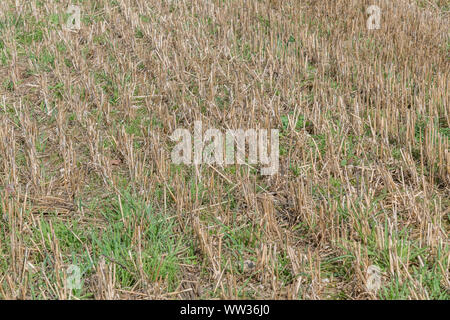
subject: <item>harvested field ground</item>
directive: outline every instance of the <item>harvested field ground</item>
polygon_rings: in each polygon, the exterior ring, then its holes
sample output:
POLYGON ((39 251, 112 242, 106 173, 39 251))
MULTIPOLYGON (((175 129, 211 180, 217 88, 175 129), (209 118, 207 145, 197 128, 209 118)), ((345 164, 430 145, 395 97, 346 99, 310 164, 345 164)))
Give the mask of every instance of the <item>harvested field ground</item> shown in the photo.
POLYGON ((0 299, 450 299, 450 241, 450 118, 449 79, 450 67, 449 2, 442 0, 322 0, 172 0, 26 1, 0 0, 0 299), (170 138, 180 127, 194 133, 194 121, 201 121, 204 130, 214 127, 224 134, 229 129, 279 130, 279 167, 273 175, 261 175, 262 164, 175 163, 170 156, 177 143, 170 138), (66 28, 68 4, 78 5, 81 13, 80 30, 66 28), (371 4, 380 7, 380 29, 369 30, 366 25, 371 4))

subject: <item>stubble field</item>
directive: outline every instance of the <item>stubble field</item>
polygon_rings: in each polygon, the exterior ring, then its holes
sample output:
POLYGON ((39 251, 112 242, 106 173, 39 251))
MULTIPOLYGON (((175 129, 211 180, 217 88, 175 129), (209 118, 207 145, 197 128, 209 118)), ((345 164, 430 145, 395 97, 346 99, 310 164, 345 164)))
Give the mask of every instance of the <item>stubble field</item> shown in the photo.
POLYGON ((262 0, 170 0, 71 1, 81 9, 80 30, 66 28, 69 1, 0 1, 0 299, 449 299, 450 295, 450 150, 449 74, 450 70, 449 8, 448 1, 262 0), (176 143, 170 137, 178 128, 194 131, 194 121, 201 121, 204 129, 279 129, 279 169, 272 175, 260 175, 261 164, 175 164, 170 157, 176 143), (381 13, 380 29, 370 30, 366 26, 369 5, 378 5, 381 13))

